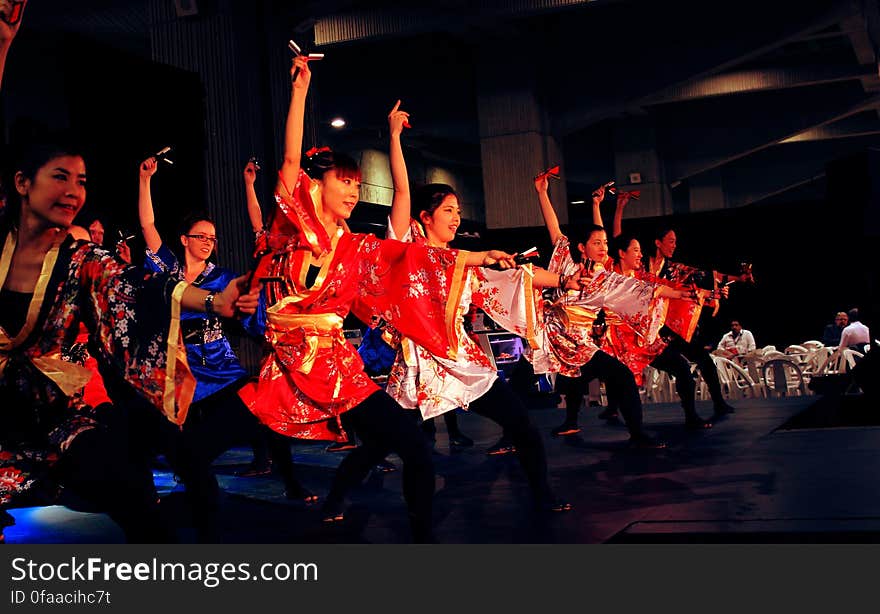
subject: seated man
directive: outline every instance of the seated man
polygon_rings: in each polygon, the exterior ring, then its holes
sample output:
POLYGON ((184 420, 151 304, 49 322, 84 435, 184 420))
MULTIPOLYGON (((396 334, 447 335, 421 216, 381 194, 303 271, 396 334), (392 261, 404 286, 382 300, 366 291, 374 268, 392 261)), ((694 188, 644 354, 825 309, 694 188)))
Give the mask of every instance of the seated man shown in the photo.
POLYGON ((717 347, 718 350, 722 350, 726 352, 731 356, 735 358, 741 357, 756 349, 756 345, 753 334, 750 331, 743 329, 740 321, 734 320, 731 323, 731 330, 722 337, 717 347))
POLYGON ((822 342, 826 347, 836 347, 840 345, 840 340, 843 329, 848 325, 848 315, 844 312, 838 312, 835 317, 833 323, 826 326, 823 333, 822 342))

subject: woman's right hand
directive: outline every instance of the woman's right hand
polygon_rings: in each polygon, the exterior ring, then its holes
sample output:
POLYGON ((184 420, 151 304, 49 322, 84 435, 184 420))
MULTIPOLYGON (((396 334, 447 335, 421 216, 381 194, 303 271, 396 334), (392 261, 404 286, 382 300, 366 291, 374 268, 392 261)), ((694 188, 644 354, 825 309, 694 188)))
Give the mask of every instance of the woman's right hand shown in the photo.
POLYGON ((538 194, 543 194, 547 193, 549 186, 549 178, 547 174, 543 174, 534 179, 534 184, 535 188, 538 194))
POLYGON ((292 81, 292 85, 295 90, 300 90, 304 91, 308 89, 311 77, 311 72, 308 65, 308 59, 303 56, 296 56, 293 60, 290 72, 292 81), (297 74, 297 68, 299 72, 297 74))
POLYGON ((23 13, 26 7, 27 2, 26 1, 22 3, 18 17, 18 21, 13 25, 9 25, 4 19, 0 19, 0 45, 5 45, 10 44, 15 37, 21 25, 22 21, 23 13))
POLYGON ((158 162, 156 158, 151 156, 142 162, 140 166, 140 177, 142 180, 151 178, 156 172, 158 168, 158 162))
POLYGON ((408 121, 409 113, 404 111, 399 110, 401 103, 398 99, 393 109, 389 112, 388 119, 390 132, 391 136, 401 136, 404 127, 409 128, 410 126, 408 121))
POLYGON ((253 186, 255 182, 256 178, 257 167, 253 161, 249 161, 245 167, 243 171, 243 175, 245 184, 249 186, 253 186))

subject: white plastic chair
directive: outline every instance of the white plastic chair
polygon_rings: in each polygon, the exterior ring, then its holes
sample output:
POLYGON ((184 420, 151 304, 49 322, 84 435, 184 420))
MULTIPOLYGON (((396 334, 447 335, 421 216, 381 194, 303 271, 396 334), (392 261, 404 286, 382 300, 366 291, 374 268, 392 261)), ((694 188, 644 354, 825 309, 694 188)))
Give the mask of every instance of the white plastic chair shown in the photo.
POLYGON ((754 382, 747 372, 741 367, 731 360, 717 356, 713 356, 718 375, 722 388, 723 393, 726 391, 725 397, 729 399, 739 399, 747 397, 753 397, 757 395, 754 382))
POLYGON ((645 368, 643 376, 646 400, 651 403, 664 403, 673 401, 676 397, 675 384, 675 380, 666 373, 649 366, 645 368))
POLYGON ((786 358, 774 359, 765 362, 762 368, 762 376, 768 396, 802 396, 807 394, 806 383, 801 368, 793 361, 786 358))
POLYGON ((810 340, 802 343, 800 345, 809 350, 816 350, 825 347, 823 343, 817 340, 810 340))
POLYGON ((830 354, 825 361, 819 368, 819 374, 838 374, 845 373, 852 369, 856 363, 856 359, 862 358, 864 354, 847 348, 845 349, 836 351, 830 354))

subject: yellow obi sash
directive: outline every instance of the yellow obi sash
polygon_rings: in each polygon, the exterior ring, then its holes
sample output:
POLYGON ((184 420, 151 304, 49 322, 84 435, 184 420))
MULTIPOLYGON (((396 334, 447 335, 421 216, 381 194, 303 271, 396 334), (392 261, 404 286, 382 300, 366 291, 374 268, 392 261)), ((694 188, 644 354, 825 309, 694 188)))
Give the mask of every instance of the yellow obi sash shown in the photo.
POLYGON ((307 374, 311 372, 319 348, 330 348, 336 343, 346 343, 343 331, 343 319, 335 313, 305 314, 287 314, 277 312, 286 304, 283 300, 267 310, 268 329, 274 346, 305 346, 305 352, 299 360, 298 371, 307 374))

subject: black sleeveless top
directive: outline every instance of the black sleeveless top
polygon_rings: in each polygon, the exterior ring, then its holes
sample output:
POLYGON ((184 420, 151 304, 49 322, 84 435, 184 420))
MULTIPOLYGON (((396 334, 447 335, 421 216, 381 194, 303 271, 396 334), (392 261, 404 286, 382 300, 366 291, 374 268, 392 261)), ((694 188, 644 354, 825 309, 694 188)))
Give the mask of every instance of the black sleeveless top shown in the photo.
POLYGON ((10 337, 15 337, 21 330, 25 323, 28 310, 33 294, 18 292, 6 289, 0 290, 0 324, 10 337))

